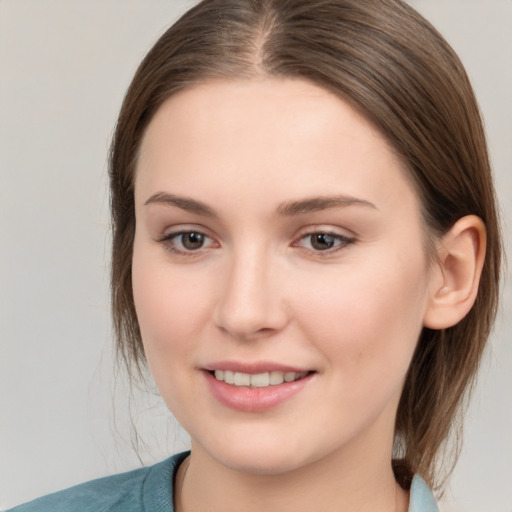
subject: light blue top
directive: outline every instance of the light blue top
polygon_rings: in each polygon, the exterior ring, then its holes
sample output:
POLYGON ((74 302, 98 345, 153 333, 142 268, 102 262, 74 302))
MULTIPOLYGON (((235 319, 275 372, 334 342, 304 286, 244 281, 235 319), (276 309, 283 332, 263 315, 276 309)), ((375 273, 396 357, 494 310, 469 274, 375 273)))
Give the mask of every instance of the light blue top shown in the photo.
MULTIPOLYGON (((190 452, 183 452, 152 466, 87 482, 40 498, 25 504, 15 507, 7 512, 174 512, 172 491, 174 478, 178 467, 190 452)), ((424 481, 418 476, 414 476, 411 487, 409 512, 440 512, 430 490, 424 481)))

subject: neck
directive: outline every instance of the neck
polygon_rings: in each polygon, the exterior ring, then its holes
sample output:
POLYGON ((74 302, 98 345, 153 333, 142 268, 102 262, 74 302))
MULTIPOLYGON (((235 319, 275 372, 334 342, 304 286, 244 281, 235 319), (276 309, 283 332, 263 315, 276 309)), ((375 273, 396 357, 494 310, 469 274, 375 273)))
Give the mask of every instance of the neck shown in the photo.
POLYGON ((326 512, 375 512, 407 512, 408 494, 396 484, 390 462, 391 454, 368 453, 366 457, 359 458, 356 464, 349 454, 333 452, 327 457, 282 474, 256 474, 237 471, 220 464, 212 458, 199 446, 192 446, 192 455, 180 466, 175 485, 175 512, 194 512, 208 510, 227 512, 259 512, 263 510, 285 512, 304 512, 314 510, 326 512))

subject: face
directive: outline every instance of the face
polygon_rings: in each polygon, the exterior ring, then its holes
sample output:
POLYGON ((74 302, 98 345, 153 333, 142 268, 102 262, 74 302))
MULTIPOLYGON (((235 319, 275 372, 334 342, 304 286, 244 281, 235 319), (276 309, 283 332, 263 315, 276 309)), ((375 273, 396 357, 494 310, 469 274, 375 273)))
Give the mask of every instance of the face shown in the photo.
POLYGON ((405 376, 422 326, 428 300, 429 275, 418 199, 400 162, 374 127, 344 101, 308 82, 288 78, 239 81, 213 81, 190 88, 171 97, 154 116, 143 139, 135 180, 136 226, 133 260, 133 292, 147 360, 165 402, 192 437, 193 452, 241 472, 280 473, 331 457, 390 456, 396 410, 405 376))

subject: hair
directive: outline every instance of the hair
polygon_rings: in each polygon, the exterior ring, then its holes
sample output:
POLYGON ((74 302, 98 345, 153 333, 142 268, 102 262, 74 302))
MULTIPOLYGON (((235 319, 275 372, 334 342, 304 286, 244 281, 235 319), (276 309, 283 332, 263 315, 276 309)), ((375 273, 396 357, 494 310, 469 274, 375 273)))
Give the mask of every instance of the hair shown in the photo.
POLYGON ((356 108, 380 130, 400 157, 420 199, 427 237, 431 242, 447 232, 458 219, 471 213, 482 218, 487 230, 487 250, 477 298, 472 310, 455 326, 442 330, 423 329, 407 375, 397 412, 393 468, 398 482, 407 490, 413 473, 419 473, 433 488, 441 488, 444 478, 453 469, 460 447, 461 413, 465 408, 496 312, 499 293, 501 243, 496 201, 482 120, 468 77, 457 55, 431 24, 400 0, 204 0, 189 10, 160 37, 139 66, 124 99, 112 143, 109 164, 113 241, 111 282, 113 319, 118 353, 132 375, 145 373, 145 358, 133 298, 131 271, 135 227, 134 184, 138 153, 146 129, 159 107, 174 93, 210 79, 249 79, 257 77, 287 77, 307 80, 329 90, 356 108), (449 437, 457 441, 448 465, 444 448, 449 437))

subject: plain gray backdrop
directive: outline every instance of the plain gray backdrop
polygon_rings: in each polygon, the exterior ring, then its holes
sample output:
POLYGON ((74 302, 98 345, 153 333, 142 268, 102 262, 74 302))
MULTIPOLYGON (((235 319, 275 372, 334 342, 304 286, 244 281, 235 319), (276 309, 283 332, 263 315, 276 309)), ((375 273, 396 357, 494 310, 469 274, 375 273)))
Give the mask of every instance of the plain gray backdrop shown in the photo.
MULTIPOLYGON (((139 462, 132 447, 132 422, 141 434, 139 453, 144 463, 149 464, 187 446, 187 440, 155 394, 132 390, 132 400, 123 375, 116 375, 112 355, 108 290, 109 237, 106 156, 113 126, 125 90, 139 61, 156 39, 193 1, 128 0, 0 0, 0 427, 0 509, 85 480, 137 467, 139 462)), ((480 101, 486 125, 509 249, 512 213, 512 0, 410 0, 445 36, 464 61, 480 101)), ((512 512, 512 288, 510 277, 505 279, 503 306, 467 417, 464 450, 441 504, 443 512, 512 512)))

